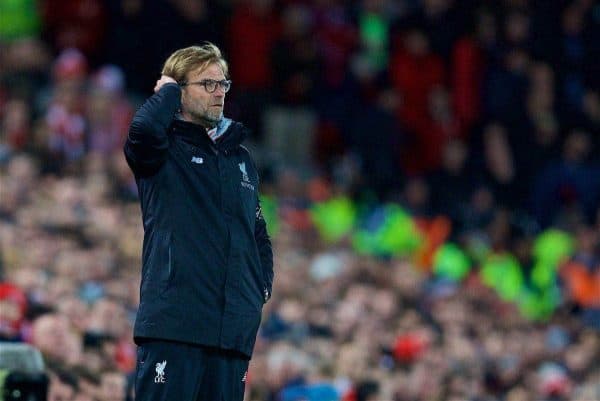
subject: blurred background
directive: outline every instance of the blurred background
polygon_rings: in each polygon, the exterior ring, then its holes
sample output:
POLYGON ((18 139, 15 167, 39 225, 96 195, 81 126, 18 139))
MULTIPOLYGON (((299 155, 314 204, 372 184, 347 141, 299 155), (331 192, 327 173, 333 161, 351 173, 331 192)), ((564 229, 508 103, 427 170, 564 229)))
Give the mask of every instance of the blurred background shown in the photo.
POLYGON ((142 230, 136 185, 121 152, 132 115, 151 91, 166 57, 176 49, 209 40, 220 46, 230 63, 232 85, 224 113, 254 130, 248 142, 261 172, 262 203, 274 245, 276 279, 271 302, 267 303, 246 387, 247 401, 600 401, 600 5, 589 0, 0 0, 0 337, 6 344, 29 343, 43 354, 49 401, 131 401, 136 351, 131 335, 138 300, 142 230))

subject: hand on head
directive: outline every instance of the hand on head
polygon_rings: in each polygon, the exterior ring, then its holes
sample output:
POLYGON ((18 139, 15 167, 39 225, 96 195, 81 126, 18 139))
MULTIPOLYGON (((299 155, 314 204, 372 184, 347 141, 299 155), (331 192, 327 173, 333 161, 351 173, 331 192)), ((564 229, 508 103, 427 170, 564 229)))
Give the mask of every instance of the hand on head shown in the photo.
POLYGON ((154 93, 157 93, 163 85, 167 84, 168 83, 178 83, 171 77, 163 74, 159 80, 158 79, 154 88, 154 93))

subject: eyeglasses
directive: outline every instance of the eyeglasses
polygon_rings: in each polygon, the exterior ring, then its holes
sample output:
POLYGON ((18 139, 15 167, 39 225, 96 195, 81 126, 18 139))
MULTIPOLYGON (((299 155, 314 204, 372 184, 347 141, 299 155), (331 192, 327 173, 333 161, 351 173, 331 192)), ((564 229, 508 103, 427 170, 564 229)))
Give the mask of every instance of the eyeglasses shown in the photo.
POLYGON ((216 91, 217 85, 226 93, 230 90, 232 82, 231 80, 220 80, 220 81, 209 79, 193 82, 183 82, 178 85, 182 86, 195 85, 199 85, 204 86, 205 90, 209 93, 213 93, 216 91))

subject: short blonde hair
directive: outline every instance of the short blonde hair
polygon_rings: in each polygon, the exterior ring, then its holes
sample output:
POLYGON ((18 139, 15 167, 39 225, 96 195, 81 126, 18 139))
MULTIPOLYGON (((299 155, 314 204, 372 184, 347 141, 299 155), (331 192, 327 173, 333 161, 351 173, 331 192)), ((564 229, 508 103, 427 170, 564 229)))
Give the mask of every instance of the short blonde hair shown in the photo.
POLYGON ((199 46, 192 46, 180 49, 171 54, 165 62, 161 73, 171 77, 179 83, 185 82, 188 73, 199 68, 203 70, 211 64, 216 63, 221 67, 225 76, 228 77, 228 66, 219 48, 210 42, 206 42, 199 46))

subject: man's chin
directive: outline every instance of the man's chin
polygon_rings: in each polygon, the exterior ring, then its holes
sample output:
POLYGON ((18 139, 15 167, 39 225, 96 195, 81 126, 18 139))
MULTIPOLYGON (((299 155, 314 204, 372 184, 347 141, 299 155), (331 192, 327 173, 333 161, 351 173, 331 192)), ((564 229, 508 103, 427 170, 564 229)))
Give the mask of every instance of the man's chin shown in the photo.
POLYGON ((218 122, 220 122, 223 118, 223 113, 218 114, 220 115, 213 116, 209 116, 207 117, 213 121, 218 122))
POLYGON ((223 116, 223 114, 221 114, 221 115, 217 117, 215 116, 209 116, 207 115, 202 117, 202 120, 207 124, 210 126, 214 127, 215 126, 222 120, 223 116))

